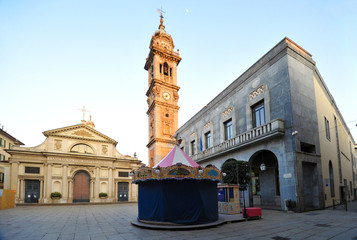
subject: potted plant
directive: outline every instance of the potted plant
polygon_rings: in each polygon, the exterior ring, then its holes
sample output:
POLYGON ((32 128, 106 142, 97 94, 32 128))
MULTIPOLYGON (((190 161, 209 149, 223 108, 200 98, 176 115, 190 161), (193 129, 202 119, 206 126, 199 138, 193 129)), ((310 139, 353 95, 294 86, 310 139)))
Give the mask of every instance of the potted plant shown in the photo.
POLYGON ((51 194, 51 198, 54 199, 60 199, 62 196, 63 195, 59 192, 52 192, 51 194))
POLYGON ((100 192, 102 193, 99 193, 99 197, 103 199, 108 197, 108 194, 104 192, 100 192))

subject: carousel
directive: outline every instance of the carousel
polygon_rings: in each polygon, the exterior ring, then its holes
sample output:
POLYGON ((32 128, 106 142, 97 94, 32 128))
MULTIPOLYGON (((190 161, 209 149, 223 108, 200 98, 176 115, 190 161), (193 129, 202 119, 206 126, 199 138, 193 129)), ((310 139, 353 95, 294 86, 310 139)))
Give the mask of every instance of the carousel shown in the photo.
POLYGON ((221 173, 219 169, 211 165, 204 167, 199 165, 182 151, 178 146, 175 146, 165 158, 152 168, 143 166, 133 172, 133 183, 138 184, 138 222, 157 224, 168 224, 193 225, 210 223, 218 220, 218 205, 217 184, 221 179, 221 173))

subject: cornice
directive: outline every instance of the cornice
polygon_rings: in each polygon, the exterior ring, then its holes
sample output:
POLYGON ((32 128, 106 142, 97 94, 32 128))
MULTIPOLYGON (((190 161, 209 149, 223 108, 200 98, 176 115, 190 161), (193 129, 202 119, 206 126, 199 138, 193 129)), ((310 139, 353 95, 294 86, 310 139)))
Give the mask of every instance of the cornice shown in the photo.
POLYGON ((55 137, 67 139, 71 139, 82 140, 96 142, 106 143, 113 144, 113 142, 111 141, 107 141, 103 140, 95 139, 80 137, 73 136, 61 135, 57 134, 53 134, 49 136, 55 137))
POLYGON ((154 46, 153 46, 152 50, 152 54, 161 56, 162 57, 171 61, 173 61, 177 63, 177 66, 181 60, 181 59, 177 53, 173 51, 167 51, 160 47, 154 46))
MULTIPOLYGON (((50 130, 43 132, 43 134, 47 137, 52 136, 56 136, 56 137, 60 136, 65 138, 67 137, 71 138, 71 136, 60 135, 56 133, 58 133, 63 132, 80 128, 84 128, 89 131, 106 139, 115 145, 117 145, 117 141, 116 141, 94 129, 86 125, 81 123, 82 124, 79 124, 71 126, 61 128, 50 130)), ((86 139, 86 138, 80 138, 82 139, 86 139)), ((93 140, 91 139, 87 139, 88 140, 93 140)))
MULTIPOLYGON (((82 159, 89 159, 93 160, 93 159, 97 160, 114 161, 126 161, 130 162, 135 161, 140 161, 141 160, 128 158, 122 157, 124 158, 95 155, 84 154, 72 153, 67 153, 59 152, 61 153, 56 152, 38 151, 32 151, 24 150, 26 151, 18 150, 11 150, 12 156, 13 154, 20 155, 39 155, 44 158, 53 157, 65 158, 82 159)), ((16 160, 11 162, 22 162, 21 160, 17 159, 16 160)), ((46 159, 39 159, 39 161, 43 161, 46 159)))
POLYGON ((149 96, 152 91, 155 86, 155 85, 167 87, 167 88, 177 91, 179 91, 180 87, 176 85, 168 83, 157 78, 154 78, 151 82, 151 83, 148 90, 147 89, 146 96, 149 96))
POLYGON ((177 110, 181 109, 180 108, 179 106, 171 104, 156 100, 154 100, 149 107, 148 111, 146 113, 148 114, 153 110, 155 106, 159 106, 166 107, 177 110))
POLYGON ((167 51, 160 47, 154 46, 152 46, 149 53, 148 57, 146 58, 146 62, 143 69, 148 70, 152 62, 153 58, 154 55, 158 55, 163 58, 174 62, 178 65, 180 62, 182 58, 178 56, 180 55, 179 54, 173 51, 167 51))
POLYGON ((177 141, 163 138, 154 138, 145 146, 148 148, 153 144, 157 142, 166 143, 168 143, 175 144, 176 142, 177 141))

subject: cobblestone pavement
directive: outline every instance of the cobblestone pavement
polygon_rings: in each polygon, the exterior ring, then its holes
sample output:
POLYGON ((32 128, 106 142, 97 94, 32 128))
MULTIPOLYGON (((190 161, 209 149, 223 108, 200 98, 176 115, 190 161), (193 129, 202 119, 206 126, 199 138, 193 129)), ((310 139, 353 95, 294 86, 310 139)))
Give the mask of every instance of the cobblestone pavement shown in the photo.
POLYGON ((268 210, 263 210, 263 218, 259 220, 231 223, 208 229, 184 231, 164 231, 144 229, 133 226, 130 222, 137 217, 137 204, 132 203, 128 204, 90 205, 44 206, 23 206, 12 209, 0 210, 0 239, 16 240, 21 239, 39 239, 43 240, 64 239, 94 239, 98 240, 105 239, 168 239, 172 240, 179 239, 271 239, 279 240, 296 239, 312 239, 316 240, 325 239, 357 239, 357 212, 334 210, 322 210, 303 213, 287 213, 282 211, 268 210))

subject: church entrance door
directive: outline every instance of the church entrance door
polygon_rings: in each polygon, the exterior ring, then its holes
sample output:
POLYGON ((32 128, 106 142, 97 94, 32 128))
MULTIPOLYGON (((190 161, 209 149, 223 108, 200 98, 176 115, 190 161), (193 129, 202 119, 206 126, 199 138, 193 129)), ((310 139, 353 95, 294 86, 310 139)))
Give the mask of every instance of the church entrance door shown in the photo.
POLYGON ((128 201, 128 185, 130 185, 126 182, 119 182, 118 185, 118 201, 128 201))
POLYGON ((87 172, 81 171, 77 173, 76 173, 74 177, 73 186, 73 202, 89 202, 90 200, 90 177, 87 172))
POLYGON ((25 180, 25 202, 28 203, 38 203, 39 196, 40 192, 40 181, 36 180, 25 180))

